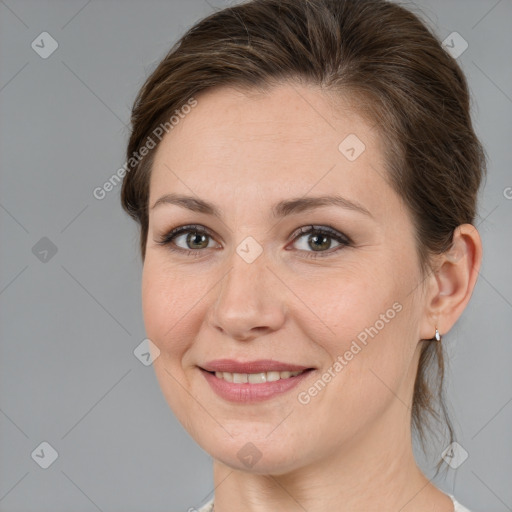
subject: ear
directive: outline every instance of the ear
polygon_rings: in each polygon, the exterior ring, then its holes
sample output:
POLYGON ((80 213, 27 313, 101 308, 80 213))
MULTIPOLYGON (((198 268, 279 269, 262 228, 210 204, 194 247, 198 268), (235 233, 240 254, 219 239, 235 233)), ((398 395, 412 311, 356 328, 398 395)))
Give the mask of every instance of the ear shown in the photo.
POLYGON ((427 280, 427 292, 425 296, 425 311, 420 328, 421 339, 430 339, 434 337, 436 325, 441 335, 446 334, 453 326, 462 313, 470 299, 479 273, 482 257, 482 245, 480 236, 476 228, 470 224, 461 224, 454 232, 452 245, 449 251, 437 256, 434 270, 427 280))

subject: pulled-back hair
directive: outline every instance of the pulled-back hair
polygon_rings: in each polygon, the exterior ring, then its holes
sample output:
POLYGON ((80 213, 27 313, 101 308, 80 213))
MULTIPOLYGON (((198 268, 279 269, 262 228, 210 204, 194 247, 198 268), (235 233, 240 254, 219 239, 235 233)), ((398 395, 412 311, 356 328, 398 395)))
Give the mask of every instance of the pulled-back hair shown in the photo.
MULTIPOLYGON (((127 149, 128 168, 121 191, 123 208, 140 224, 140 252, 144 261, 148 226, 149 181, 153 158, 159 141, 148 151, 147 142, 156 128, 168 122, 173 113, 187 105, 194 96, 209 88, 223 86, 266 91, 278 83, 288 82, 318 86, 334 97, 349 98, 357 112, 377 127, 382 139, 388 181, 408 207, 415 228, 417 249, 423 277, 432 271, 432 256, 450 249, 456 226, 475 221, 479 188, 486 171, 485 152, 472 127, 468 86, 461 68, 444 49, 436 37, 415 14, 397 4, 382 0, 252 0, 214 13, 200 21, 187 31, 157 66, 138 93, 131 115, 132 130, 127 149), (139 151, 145 144, 146 150, 142 159, 139 151)), ((414 388, 411 422, 425 452, 425 426, 432 426, 429 418, 445 425, 450 443, 454 440, 454 432, 444 400, 444 370, 443 343, 424 341, 414 388)), ((438 473, 443 459, 437 465, 438 473)))

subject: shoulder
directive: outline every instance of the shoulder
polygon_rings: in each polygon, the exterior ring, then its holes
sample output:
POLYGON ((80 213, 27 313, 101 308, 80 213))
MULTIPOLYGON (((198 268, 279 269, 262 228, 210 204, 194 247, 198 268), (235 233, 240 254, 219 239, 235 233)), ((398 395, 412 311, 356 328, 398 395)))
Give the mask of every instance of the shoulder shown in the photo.
POLYGON ((457 501, 455 497, 453 495, 449 494, 454 504, 454 512, 471 512, 471 511, 457 501))
POLYGON ((197 512, 212 512, 213 510, 213 499, 211 499, 211 500, 202 506, 198 509, 197 508, 197 512))
MULTIPOLYGON (((463 505, 459 503, 453 495, 449 494, 454 504, 454 512, 472 512, 468 509, 463 505)), ((213 499, 212 499, 197 510, 196 512, 212 512, 213 510, 213 499)))
POLYGON ((196 507, 190 507, 185 511, 179 511, 182 512, 213 512, 213 497, 211 500, 204 504, 200 506, 196 507))

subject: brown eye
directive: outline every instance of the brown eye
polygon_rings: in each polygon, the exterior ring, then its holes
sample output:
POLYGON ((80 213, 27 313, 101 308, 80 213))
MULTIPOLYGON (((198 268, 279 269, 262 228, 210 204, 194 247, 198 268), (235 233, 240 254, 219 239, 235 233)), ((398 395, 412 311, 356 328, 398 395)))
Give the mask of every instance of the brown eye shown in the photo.
MULTIPOLYGON (((202 249, 208 247, 208 239, 209 235, 205 234, 201 234, 196 232, 190 232, 186 235, 185 242, 188 247, 186 248, 195 249, 202 249), (206 240, 206 245, 205 243, 206 240)), ((181 237, 176 237, 179 238, 181 237)))
MULTIPOLYGON (((302 247, 298 247, 300 253, 304 253, 304 257, 312 258, 329 256, 344 247, 352 245, 352 242, 350 238, 334 229, 327 226, 307 226, 299 229, 299 233, 294 239, 295 245, 297 240, 304 239, 302 243, 302 247), (328 250, 334 248, 334 250, 328 250)), ((189 225, 175 228, 161 238, 157 243, 166 246, 172 251, 181 252, 191 256, 200 256, 202 250, 214 247, 209 244, 214 241, 209 231, 202 226, 189 225)))
MULTIPOLYGON (((351 240, 341 233, 329 227, 321 227, 310 226, 302 228, 299 232, 302 233, 293 240, 305 239, 298 248, 307 253, 319 253, 318 256, 324 256, 320 253, 328 253, 325 255, 329 255, 335 252, 340 248, 351 245, 351 240), (333 239, 337 245, 334 245, 335 250, 327 251, 333 247, 333 239)), ((317 257, 317 254, 306 254, 305 257, 317 257)))
POLYGON ((200 250, 209 248, 209 244, 213 240, 211 235, 204 227, 191 225, 193 226, 182 226, 174 229, 162 237, 162 239, 157 242, 160 245, 168 246, 169 250, 180 251, 184 251, 185 253, 200 252, 200 250))

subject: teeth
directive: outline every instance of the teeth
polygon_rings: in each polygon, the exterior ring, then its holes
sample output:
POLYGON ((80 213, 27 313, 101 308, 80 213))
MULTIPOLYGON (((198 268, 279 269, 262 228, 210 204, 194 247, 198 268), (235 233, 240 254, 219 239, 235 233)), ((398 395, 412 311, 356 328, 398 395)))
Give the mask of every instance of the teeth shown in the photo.
POLYGON ((303 371, 283 371, 281 372, 273 371, 264 372, 249 374, 222 372, 215 372, 215 376, 218 378, 223 379, 229 382, 238 383, 245 383, 256 384, 268 382, 273 382, 282 379, 286 379, 303 373, 303 371))

